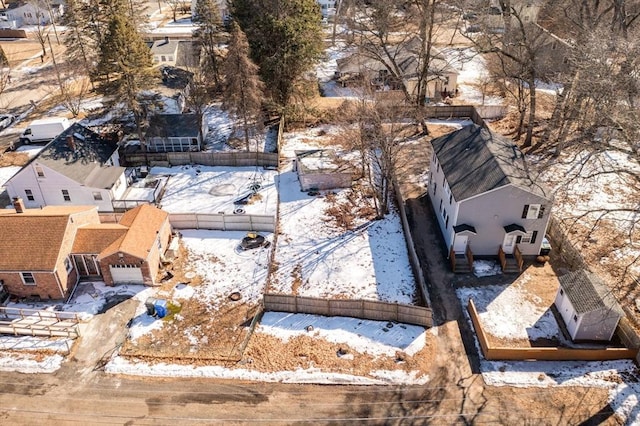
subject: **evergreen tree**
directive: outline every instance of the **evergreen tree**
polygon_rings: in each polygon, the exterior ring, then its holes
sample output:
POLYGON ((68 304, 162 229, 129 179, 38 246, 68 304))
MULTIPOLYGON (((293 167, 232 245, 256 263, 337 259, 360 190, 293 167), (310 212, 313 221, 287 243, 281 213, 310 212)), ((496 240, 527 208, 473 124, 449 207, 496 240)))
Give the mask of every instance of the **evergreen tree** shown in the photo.
POLYGON ((283 0, 267 2, 260 0, 231 0, 232 14, 246 34, 251 48, 252 58, 260 68, 260 74, 268 89, 272 98, 282 107, 287 105, 294 91, 295 86, 306 72, 310 71, 315 63, 323 53, 323 39, 320 8, 316 0, 283 0))
POLYGON ((98 72, 107 77, 102 89, 122 99, 133 112, 140 141, 144 142, 142 131, 142 121, 144 117, 144 113, 138 98, 139 93, 153 84, 157 71, 152 69, 152 56, 150 50, 134 27, 125 11, 124 14, 117 14, 112 17, 100 48, 100 59, 98 65, 98 72))
POLYGON ((223 25, 219 8, 216 0, 197 0, 195 14, 193 21, 197 24, 198 28, 194 34, 194 39, 201 49, 204 59, 203 67, 216 87, 220 82, 220 57, 218 48, 218 44, 221 39, 221 34, 223 30, 223 25))
POLYGON ((242 120, 246 150, 250 151, 250 130, 258 128, 264 85, 258 75, 259 68, 251 61, 249 45, 246 36, 235 21, 232 25, 231 37, 227 56, 223 64, 223 70, 225 78, 223 86, 223 93, 224 97, 223 108, 242 120))

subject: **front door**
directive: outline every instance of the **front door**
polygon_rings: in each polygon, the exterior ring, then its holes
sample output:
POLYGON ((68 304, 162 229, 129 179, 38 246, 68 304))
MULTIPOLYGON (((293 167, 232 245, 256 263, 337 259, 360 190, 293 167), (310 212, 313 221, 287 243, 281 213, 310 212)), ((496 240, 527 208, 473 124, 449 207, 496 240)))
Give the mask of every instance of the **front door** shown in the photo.
POLYGON ((468 235, 455 235, 454 238, 454 253, 459 254, 464 254, 466 251, 467 246, 468 242, 468 235))
POLYGON ((502 247, 505 254, 512 254, 514 250, 517 236, 513 234, 507 234, 504 239, 502 247))

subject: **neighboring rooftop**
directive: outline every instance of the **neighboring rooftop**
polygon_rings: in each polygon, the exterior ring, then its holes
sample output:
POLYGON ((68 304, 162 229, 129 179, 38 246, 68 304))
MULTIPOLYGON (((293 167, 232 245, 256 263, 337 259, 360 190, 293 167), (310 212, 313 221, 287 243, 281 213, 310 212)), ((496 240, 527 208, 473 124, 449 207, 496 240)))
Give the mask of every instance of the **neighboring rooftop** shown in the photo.
POLYGON ((296 156, 297 166, 300 167, 303 172, 338 172, 342 168, 334 150, 328 149, 314 149, 316 150, 299 151, 295 151, 296 156))
POLYGON ((528 172, 525 158, 520 150, 513 142, 502 136, 492 133, 488 130, 475 124, 471 124, 461 129, 430 141, 456 201, 462 201, 469 198, 506 185, 513 185, 542 197, 548 198, 546 189, 531 179, 528 172))
POLYGON ((559 277, 560 284, 577 313, 585 313, 602 309, 611 310, 624 317, 624 312, 611 292, 602 279, 593 273, 583 269, 559 277))
POLYGON ((75 123, 59 135, 44 148, 33 160, 46 166, 66 176, 83 185, 96 188, 110 189, 118 178, 124 171, 124 167, 104 165, 118 148, 116 141, 103 138, 91 130, 79 124, 75 123))
POLYGON ((149 127, 146 133, 147 137, 199 137, 201 122, 201 117, 196 114, 159 114, 151 116, 149 123, 149 127))

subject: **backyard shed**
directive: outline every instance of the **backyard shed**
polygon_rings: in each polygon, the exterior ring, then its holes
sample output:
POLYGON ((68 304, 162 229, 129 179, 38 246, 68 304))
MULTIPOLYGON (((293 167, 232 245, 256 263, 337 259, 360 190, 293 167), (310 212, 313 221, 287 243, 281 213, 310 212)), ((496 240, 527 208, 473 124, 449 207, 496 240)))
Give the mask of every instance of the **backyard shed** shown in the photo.
POLYGON ((570 335, 573 340, 591 340, 608 341, 612 338, 620 319, 624 316, 624 312, 606 285, 597 275, 585 270, 580 270, 559 277, 560 286, 555 300, 555 304, 563 319, 570 335))
POLYGON ((347 164, 339 161, 334 150, 315 149, 317 150, 299 151, 295 151, 296 159, 296 170, 302 191, 308 191, 313 189, 322 190, 351 187, 352 181, 351 167, 347 164))

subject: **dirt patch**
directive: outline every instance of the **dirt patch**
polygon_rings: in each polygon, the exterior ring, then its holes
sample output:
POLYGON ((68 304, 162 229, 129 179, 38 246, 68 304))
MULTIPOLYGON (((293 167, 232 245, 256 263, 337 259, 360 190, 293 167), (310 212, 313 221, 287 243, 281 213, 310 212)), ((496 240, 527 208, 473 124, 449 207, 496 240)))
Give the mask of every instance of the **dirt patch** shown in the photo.
POLYGON ((23 166, 28 163, 29 157, 26 153, 20 152, 7 152, 0 155, 0 167, 19 166, 23 166))
POLYGON ((316 337, 312 331, 307 335, 297 336, 285 342, 276 337, 261 333, 255 333, 246 349, 243 360, 251 368, 262 372, 291 371, 298 369, 318 368, 324 371, 369 377, 372 370, 400 370, 408 372, 417 371, 418 377, 428 374, 434 359, 435 347, 435 340, 430 333, 425 333, 426 343, 424 348, 412 356, 398 350, 395 357, 379 356, 374 356, 364 353, 360 353, 346 344, 331 343, 316 337))

